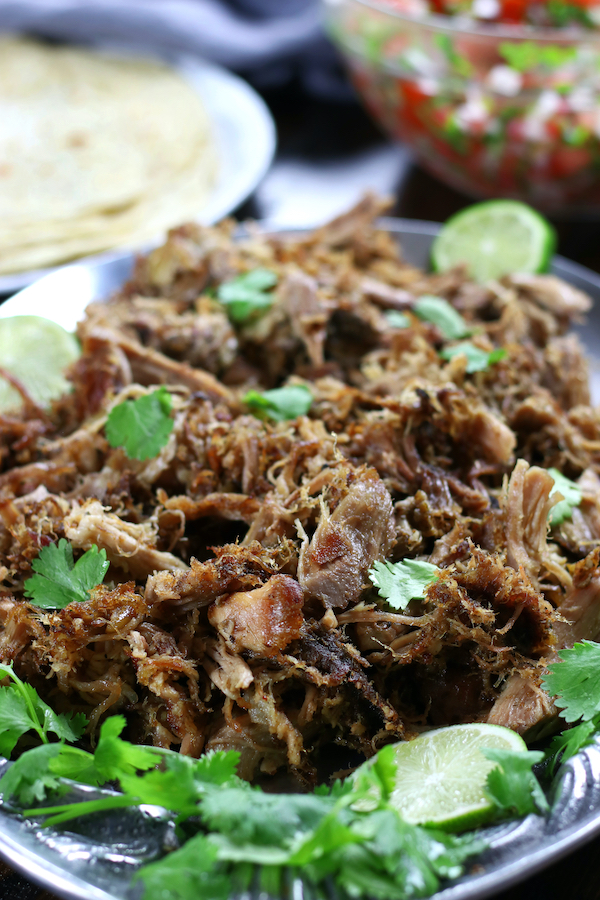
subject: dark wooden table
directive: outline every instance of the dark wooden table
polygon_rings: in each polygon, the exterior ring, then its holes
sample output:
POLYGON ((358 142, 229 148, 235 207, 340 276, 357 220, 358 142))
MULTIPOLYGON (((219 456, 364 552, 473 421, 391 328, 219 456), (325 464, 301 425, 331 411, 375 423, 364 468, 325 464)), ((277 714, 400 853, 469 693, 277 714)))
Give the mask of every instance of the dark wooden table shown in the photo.
MULTIPOLYGON (((308 97, 293 86, 265 95, 278 124, 280 141, 277 160, 306 159, 318 167, 320 161, 329 166, 333 160, 382 144, 383 137, 358 106, 351 103, 328 103, 308 97)), ((494 896, 499 900, 600 900, 600 837, 516 886, 494 896)), ((389 190, 396 198, 393 214, 409 218, 428 219, 441 222, 474 200, 448 188, 414 164, 408 166, 399 183, 389 186, 389 190)), ((600 272, 600 214, 598 219, 579 220, 567 219, 553 220, 559 234, 559 251, 566 256, 600 272)), ((0 900, 56 900, 56 896, 39 888, 0 862, 0 900)), ((237 212, 240 219, 249 216, 260 218, 264 214, 260 191, 237 212)), ((349 197, 356 186, 349 185, 349 197)))

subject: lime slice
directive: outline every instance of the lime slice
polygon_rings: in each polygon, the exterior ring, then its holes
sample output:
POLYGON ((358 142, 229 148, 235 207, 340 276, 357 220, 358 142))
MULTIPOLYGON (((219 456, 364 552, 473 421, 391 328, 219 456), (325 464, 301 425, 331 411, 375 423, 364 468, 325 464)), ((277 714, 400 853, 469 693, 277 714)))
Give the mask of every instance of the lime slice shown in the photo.
POLYGON ((556 234, 551 225, 538 213, 526 204, 512 200, 494 200, 473 205, 450 218, 434 241, 431 254, 433 270, 443 272, 459 264, 466 264, 471 277, 482 283, 512 273, 536 273, 546 271, 556 247, 556 234))
POLYGON ((505 727, 481 723, 451 726, 425 733, 414 740, 401 743, 395 746, 395 757, 397 764, 396 785, 389 800, 406 821, 412 824, 427 824, 449 831, 460 831, 481 825, 493 815, 495 807, 484 793, 488 772, 498 764, 487 759, 480 751, 484 748, 523 751, 527 750, 527 745, 519 735, 505 727))
MULTIPOLYGON (((0 367, 20 381, 34 401, 43 406, 69 389, 70 385, 64 377, 64 372, 80 356, 80 348, 76 337, 54 322, 38 316, 17 316, 0 319, 0 367)), ((0 412, 19 408, 22 404, 21 395, 4 377, 0 377, 0 412)))

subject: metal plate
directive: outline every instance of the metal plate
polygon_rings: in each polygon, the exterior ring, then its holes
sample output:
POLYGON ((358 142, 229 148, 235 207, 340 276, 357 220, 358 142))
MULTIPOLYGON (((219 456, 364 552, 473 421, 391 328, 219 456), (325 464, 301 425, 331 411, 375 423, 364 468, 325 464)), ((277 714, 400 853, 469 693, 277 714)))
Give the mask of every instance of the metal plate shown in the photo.
MULTIPOLYGON (((212 124, 219 164, 216 183, 203 208, 198 211, 198 221, 207 224, 214 223, 236 209, 255 189, 270 167, 276 147, 276 132, 274 122, 263 100, 245 81, 217 65, 188 56, 163 53, 159 59, 173 66, 191 85, 201 97, 212 124)), ((59 267, 50 267, 0 276, 0 295, 12 294, 51 272, 57 271, 59 267)), ((99 263, 110 263, 123 255, 123 250, 112 250, 82 258, 82 263, 87 266, 99 263)), ((119 55, 141 55, 139 51, 129 51, 111 44, 107 50, 119 55)))
MULTIPOLYGON (((130 887, 130 876, 143 861, 151 861, 174 844, 172 829, 155 810, 123 810, 100 818, 91 816, 79 834, 48 831, 14 817, 0 806, 0 856, 29 878, 69 900, 136 900, 140 891, 130 887)), ((553 788, 552 811, 548 817, 531 816, 481 831, 490 841, 490 849, 477 860, 477 873, 465 876, 436 894, 434 900, 480 900, 527 877, 600 834, 600 742, 580 752, 562 768, 553 788)), ((120 286, 130 273, 134 259, 129 255, 101 264, 79 264, 56 271, 7 301, 0 309, 0 315, 39 314, 55 319, 66 327, 73 327, 89 301, 102 299, 120 286)), ((585 326, 578 329, 591 358, 594 402, 600 402, 600 277, 583 267, 557 256, 551 271, 587 292, 596 302, 585 326)), ((406 260, 423 268, 427 265, 431 241, 439 229, 434 223, 387 219, 382 224, 400 238, 406 260)), ((310 900, 295 881, 294 900, 310 900)), ((94 789, 81 787, 78 791, 81 799, 97 793, 94 789)), ((0 776, 8 764, 0 761, 0 776)), ((248 895, 246 900, 259 900, 248 895)))

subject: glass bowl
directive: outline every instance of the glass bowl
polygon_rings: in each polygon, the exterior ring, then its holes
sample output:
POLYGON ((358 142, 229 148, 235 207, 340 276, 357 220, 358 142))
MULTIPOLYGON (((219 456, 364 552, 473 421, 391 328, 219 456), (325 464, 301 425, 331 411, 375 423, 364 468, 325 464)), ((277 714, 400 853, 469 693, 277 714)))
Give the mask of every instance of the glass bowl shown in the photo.
POLYGON ((577 28, 542 28, 529 25, 481 24, 470 19, 427 13, 407 16, 381 0, 323 0, 327 29, 343 55, 356 88, 373 116, 390 134, 410 146, 424 166, 450 186, 476 197, 514 197, 551 213, 600 212, 600 31, 577 28))

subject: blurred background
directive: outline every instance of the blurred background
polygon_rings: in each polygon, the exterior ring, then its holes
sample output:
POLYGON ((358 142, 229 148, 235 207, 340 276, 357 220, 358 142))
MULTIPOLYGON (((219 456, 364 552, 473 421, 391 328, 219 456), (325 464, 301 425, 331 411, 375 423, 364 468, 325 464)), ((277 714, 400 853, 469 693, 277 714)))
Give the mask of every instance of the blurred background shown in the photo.
MULTIPOLYGON (((598 47, 586 47, 576 69, 569 54, 578 41, 564 43, 567 67, 539 65, 529 85, 522 80, 530 75, 517 60, 511 69, 498 55, 496 37, 466 42, 452 19, 449 28, 406 35, 407 1, 387 0, 390 15, 372 9, 364 0, 112 0, 6 0, 0 3, 0 30, 103 46, 116 43, 154 52, 191 54, 218 64, 242 76, 264 98, 277 126, 277 148, 272 167, 235 214, 300 226, 316 224, 350 206, 367 188, 392 197, 394 215, 441 221, 476 198, 496 193, 521 196, 546 211, 557 225, 562 253, 599 271, 600 199, 591 196, 600 178, 596 156, 599 127, 589 119, 595 102, 597 63, 591 79, 580 68, 598 47), (569 93, 563 82, 584 83, 588 87, 575 98, 582 110, 555 108, 569 93), (534 96, 527 109, 515 112, 515 102, 533 89, 534 96), (521 166, 521 184, 513 175, 521 166)), ((531 44, 532 25, 516 37, 515 43, 531 44)), ((565 38, 555 27, 551 45, 565 38)))

